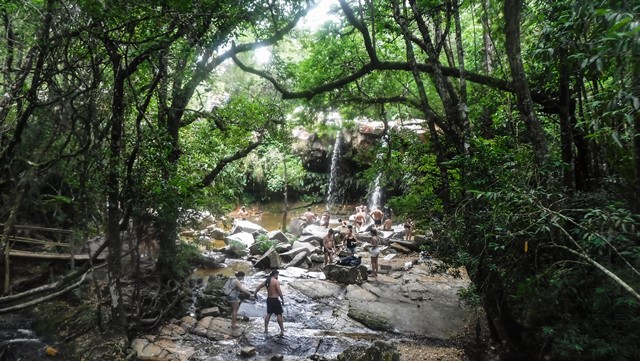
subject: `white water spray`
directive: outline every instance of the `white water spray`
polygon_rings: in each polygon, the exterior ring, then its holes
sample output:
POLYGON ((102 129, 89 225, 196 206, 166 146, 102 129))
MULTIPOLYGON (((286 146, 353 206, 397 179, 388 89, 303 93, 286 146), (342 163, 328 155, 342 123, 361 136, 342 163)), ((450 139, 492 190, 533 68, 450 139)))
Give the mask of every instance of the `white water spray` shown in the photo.
POLYGON ((333 149, 330 172, 329 186, 327 199, 326 204, 327 210, 330 210, 330 207, 335 203, 337 194, 337 189, 338 167, 338 162, 340 158, 340 145, 342 141, 342 132, 340 128, 337 133, 333 149))

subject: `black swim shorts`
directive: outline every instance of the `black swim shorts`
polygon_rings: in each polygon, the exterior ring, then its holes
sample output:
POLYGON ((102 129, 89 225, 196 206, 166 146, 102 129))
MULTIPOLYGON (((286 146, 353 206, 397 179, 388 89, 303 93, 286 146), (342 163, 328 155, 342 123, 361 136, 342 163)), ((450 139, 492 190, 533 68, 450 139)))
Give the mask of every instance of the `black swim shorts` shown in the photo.
POLYGON ((283 308, 279 298, 273 298, 269 297, 268 299, 267 297, 267 314, 274 314, 279 315, 283 314, 283 308))

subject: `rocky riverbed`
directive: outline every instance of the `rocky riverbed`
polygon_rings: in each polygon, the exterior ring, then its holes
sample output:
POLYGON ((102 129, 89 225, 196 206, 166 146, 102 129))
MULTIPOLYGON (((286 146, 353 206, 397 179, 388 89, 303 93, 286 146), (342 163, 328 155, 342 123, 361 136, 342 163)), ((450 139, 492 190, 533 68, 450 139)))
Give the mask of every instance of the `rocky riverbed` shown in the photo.
POLYGON ((263 234, 259 227, 245 222, 240 230, 235 230, 226 236, 226 247, 208 255, 221 263, 219 267, 194 272, 190 284, 189 314, 164 324, 155 332, 139 336, 131 343, 141 360, 235 360, 251 358, 262 360, 309 360, 336 359, 353 350, 379 350, 375 341, 386 341, 400 360, 477 360, 485 358, 479 356, 471 338, 478 315, 458 298, 459 291, 467 287, 470 280, 459 270, 435 274, 437 261, 411 249, 413 245, 404 243, 392 232, 386 233, 378 278, 368 278, 369 260, 365 231, 361 234, 358 254, 362 256, 362 264, 358 267, 329 266, 323 271, 318 243, 325 229, 309 229, 292 242, 288 235, 270 231, 269 238, 281 240, 268 251, 251 256, 252 251, 242 257, 234 248, 244 241, 250 251, 255 241, 255 234, 263 234), (279 337, 279 328, 273 316, 268 333, 264 333, 265 295, 259 295, 258 299, 242 301, 239 311, 239 328, 231 330, 228 308, 219 290, 225 279, 239 269, 248 273, 243 282, 251 290, 264 281, 270 268, 281 268, 280 279, 285 299, 285 337, 279 337), (345 268, 346 277, 337 281, 328 268, 345 268), (357 277, 347 277, 355 271, 357 277), (237 256, 229 259, 229 253, 237 256))
MULTIPOLYGON (((70 293, 67 297, 37 306, 34 310, 15 317, 8 315, 0 317, 0 359, 41 361, 54 359, 210 361, 215 360, 347 360, 351 361, 388 360, 463 360, 478 361, 490 360, 481 313, 460 300, 458 293, 469 285, 469 280, 461 270, 440 271, 439 262, 420 250, 429 247, 429 237, 418 235, 412 242, 402 241, 402 228, 383 233, 379 276, 370 278, 369 231, 360 231, 357 252, 363 262, 358 266, 324 265, 319 241, 328 229, 311 225, 298 229, 299 233, 268 232, 255 223, 240 221, 230 232, 203 224, 200 229, 183 231, 181 241, 205 246, 199 259, 192 261, 197 267, 178 292, 182 301, 166 310, 175 317, 155 327, 128 339, 122 335, 108 335, 96 329, 95 309, 100 309, 100 300, 88 284, 70 293), (273 316, 268 333, 264 332, 265 290, 255 299, 244 300, 239 309, 239 328, 231 330, 230 307, 221 291, 223 283, 238 270, 248 274, 242 282, 251 290, 263 282, 271 268, 280 268, 280 279, 285 297, 285 336, 278 338, 279 328, 273 316)), ((140 270, 153 270, 153 257, 145 257, 140 270)), ((104 269, 96 269, 95 282, 104 282, 106 275, 104 269)), ((148 300, 154 293, 145 296, 148 300)))

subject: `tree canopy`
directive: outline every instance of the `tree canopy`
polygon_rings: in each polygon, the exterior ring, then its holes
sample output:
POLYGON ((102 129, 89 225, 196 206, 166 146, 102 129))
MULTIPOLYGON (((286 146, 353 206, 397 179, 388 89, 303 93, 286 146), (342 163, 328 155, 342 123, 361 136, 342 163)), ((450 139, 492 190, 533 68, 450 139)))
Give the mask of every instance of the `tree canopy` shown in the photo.
MULTIPOLYGON (((448 266, 464 266, 474 284, 469 294, 487 313, 491 331, 509 360, 559 359, 630 360, 639 353, 640 251, 640 6, 633 2, 587 1, 337 0, 333 6, 334 18, 315 31, 295 26, 315 4, 311 1, 157 1, 138 3, 122 1, 44 1, 10 0, 1 3, 2 24, 0 50, 0 187, 3 254, 9 251, 8 235, 21 222, 73 229, 84 236, 106 233, 112 327, 124 331, 130 321, 144 318, 124 310, 120 288, 124 233, 143 228, 157 236, 161 250, 156 273, 169 280, 178 274, 176 237, 186 210, 203 209, 222 214, 246 196, 249 182, 262 183, 273 195, 284 188, 321 193, 325 190, 289 148, 291 129, 301 123, 322 132, 319 113, 337 111, 347 120, 362 117, 385 123, 378 149, 385 157, 363 157, 365 177, 380 173, 392 207, 401 216, 412 216, 420 229, 432 229, 436 240, 430 250, 448 266), (425 136, 388 126, 390 122, 410 123, 419 118, 425 136), (269 48, 269 61, 256 60, 256 49, 269 48)), ((4 294, 12 293, 5 271, 4 294)), ((26 299, 34 294, 20 289, 26 299)), ((64 282, 48 291, 66 287, 64 282)))

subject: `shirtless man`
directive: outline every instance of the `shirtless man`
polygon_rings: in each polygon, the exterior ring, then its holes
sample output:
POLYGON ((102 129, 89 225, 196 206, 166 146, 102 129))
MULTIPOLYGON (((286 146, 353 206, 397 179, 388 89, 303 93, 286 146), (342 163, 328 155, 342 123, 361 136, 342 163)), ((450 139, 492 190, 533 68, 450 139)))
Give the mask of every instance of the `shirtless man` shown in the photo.
POLYGON ((391 218, 388 218, 384 221, 383 226, 383 230, 387 231, 391 231, 392 229, 392 222, 391 218))
POLYGON ((366 212, 364 212, 364 206, 362 206, 356 208, 357 213, 356 213, 354 222, 356 226, 356 230, 358 231, 364 226, 366 217, 366 212))
POLYGON ((320 226, 327 228, 329 227, 330 219, 330 215, 328 211, 325 211, 322 215, 320 221, 320 226))
POLYGON ((240 210, 238 211, 238 215, 242 220, 246 220, 249 215, 249 213, 246 208, 245 206, 241 206, 240 210))
POLYGON ((382 227, 382 222, 384 215, 384 213, 379 209, 374 209, 370 214, 371 217, 374 221, 374 227, 378 229, 382 227))
POLYGON ((333 256, 335 252, 335 246, 334 231, 333 229, 329 229, 323 240, 324 266, 330 263, 333 263, 333 256))
POLYGON ((306 212, 302 215, 305 217, 306 217, 308 224, 311 224, 316 222, 316 216, 314 212, 312 212, 311 207, 308 207, 306 212))
POLYGON ((267 306, 267 314, 265 317, 265 333, 268 333, 268 325, 272 314, 275 314, 280 328, 280 336, 284 336, 283 311, 284 300, 280 285, 278 278, 279 271, 275 268, 265 282, 259 285, 254 292, 254 298, 262 287, 266 287, 268 292, 268 297, 266 302, 267 306))

